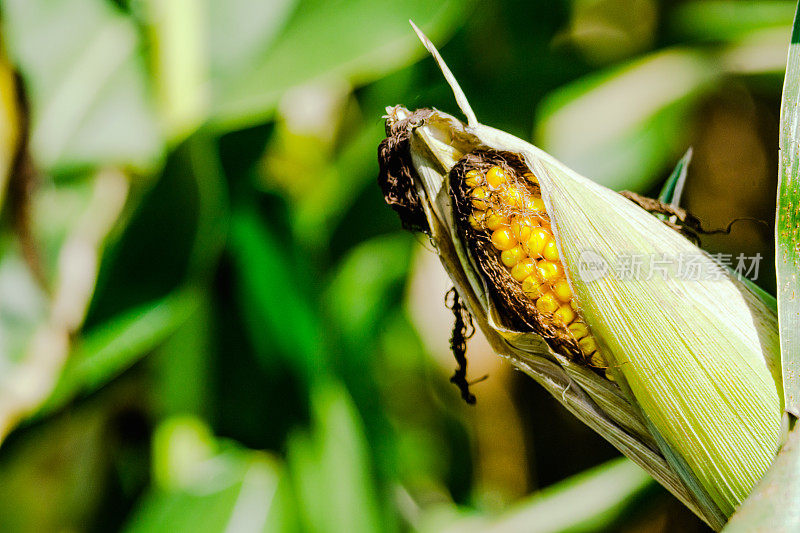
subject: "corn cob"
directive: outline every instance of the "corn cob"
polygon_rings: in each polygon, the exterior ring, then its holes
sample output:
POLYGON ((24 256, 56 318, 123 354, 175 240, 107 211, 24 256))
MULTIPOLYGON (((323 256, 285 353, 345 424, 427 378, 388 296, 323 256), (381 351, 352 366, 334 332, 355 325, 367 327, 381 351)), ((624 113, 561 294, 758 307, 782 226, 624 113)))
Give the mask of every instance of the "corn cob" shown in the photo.
POLYGON ((489 241, 494 252, 486 259, 502 265, 533 306, 525 306, 530 317, 522 317, 526 325, 540 331, 544 337, 556 344, 562 343, 579 361, 599 369, 605 368, 606 364, 586 323, 581 318, 569 284, 537 179, 532 173, 518 170, 512 162, 496 154, 485 152, 469 158, 467 165, 457 166, 455 176, 462 175, 458 170, 464 170, 461 183, 452 183, 456 197, 456 204, 463 205, 472 234, 467 239, 489 241), (534 323, 524 320, 533 317, 534 323))

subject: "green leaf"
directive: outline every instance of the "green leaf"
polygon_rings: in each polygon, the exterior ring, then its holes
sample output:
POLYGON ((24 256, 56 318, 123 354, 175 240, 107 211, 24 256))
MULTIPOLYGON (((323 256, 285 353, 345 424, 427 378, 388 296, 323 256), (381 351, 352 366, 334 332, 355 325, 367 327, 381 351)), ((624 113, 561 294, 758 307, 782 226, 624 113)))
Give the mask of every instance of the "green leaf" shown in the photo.
POLYGON ((132 309, 84 334, 82 339, 70 357, 52 393, 40 410, 40 415, 49 412, 61 406, 77 394, 95 390, 122 372, 161 343, 182 324, 195 308, 198 296, 192 289, 184 289, 154 302, 132 309))
POLYGON ((114 9, 111 2, 100 0, 5 0, 2 4, 4 38, 11 56, 23 75, 31 105, 31 150, 36 161, 46 169, 88 165, 129 165, 144 169, 152 168, 160 159, 163 149, 161 135, 148 101, 145 73, 139 52, 140 44, 134 25, 114 9))
POLYGON ((736 40, 753 32, 776 28, 790 28, 793 18, 793 3, 784 1, 764 1, 705 0, 682 3, 669 16, 672 29, 684 38, 703 40, 718 40, 727 41, 736 40))
POLYGON ((285 243, 281 243, 267 226, 250 210, 242 210, 233 213, 231 224, 230 247, 236 271, 241 304, 251 335, 262 358, 277 351, 306 378, 310 379, 317 375, 326 363, 322 346, 322 325, 316 311, 300 288, 302 279, 294 273, 287 254, 285 243))
POLYGON ((232 531, 278 533, 297 531, 293 503, 283 467, 275 458, 263 453, 244 449, 233 443, 216 441, 204 423, 192 418, 172 418, 161 424, 156 432, 153 448, 156 484, 142 498, 123 531, 148 533, 177 531, 208 532, 232 531))
POLYGON ((715 83, 721 73, 718 65, 701 52, 682 49, 661 51, 608 71, 590 75, 552 93, 540 106, 536 132, 537 144, 586 176, 612 189, 627 189, 645 191, 653 187, 661 171, 687 142, 686 121, 694 105, 715 83))
POLYGON ((622 520, 630 515, 633 509, 641 505, 643 497, 656 488, 656 482, 639 467, 623 456, 567 479, 540 491, 513 506, 498 517, 472 517, 457 519, 449 524, 436 523, 443 519, 437 519, 422 531, 438 531, 444 533, 499 533, 517 531, 529 533, 571 533, 609 531, 622 520))
POLYGON ((212 395, 212 349, 213 336, 212 306, 209 301, 209 293, 204 291, 199 294, 195 293, 195 304, 189 315, 156 350, 151 359, 155 370, 155 398, 161 412, 172 415, 178 414, 209 415, 212 395))
POLYGON ((392 298, 391 290, 399 288, 406 279, 414 243, 413 236, 405 232, 375 238, 359 245, 350 251, 337 270, 325 295, 325 300, 332 316, 341 327, 346 336, 354 341, 375 335, 378 321, 383 318, 389 307, 395 304, 397 298, 392 298))
POLYGON ((245 1, 211 0, 214 28, 211 41, 212 50, 218 47, 223 49, 212 56, 212 121, 224 128, 240 128, 269 119, 281 96, 289 89, 321 79, 342 79, 355 84, 367 83, 422 56, 423 52, 406 22, 411 18, 432 37, 440 38, 447 34, 468 11, 463 2, 449 0, 433 3, 423 0, 376 1, 372 0, 308 0, 269 2, 259 9, 267 13, 252 14, 253 4, 245 1), (278 32, 279 24, 285 17, 286 22, 278 32))
POLYGON ((779 176, 776 233, 777 294, 785 409, 796 417, 800 417, 800 18, 796 13, 783 90, 780 125, 779 176))
POLYGON ((693 151, 691 147, 689 147, 682 158, 681 158, 664 184, 658 198, 661 202, 670 204, 674 207, 679 207, 686 180, 689 165, 692 159, 693 151))
POLYGON ((787 438, 770 468, 724 529, 725 533, 742 533, 751 531, 792 532, 800 530, 800 508, 797 504, 800 499, 800 425, 796 423, 800 412, 800 320, 800 278, 800 177, 797 172, 800 161, 800 130, 798 105, 800 101, 800 1, 796 10, 784 82, 781 112, 778 201, 776 229, 776 244, 777 292, 784 399, 790 428, 787 438))
POLYGON ((297 433, 290 439, 287 459, 306 531, 318 533, 336 533, 346 531, 352 533, 381 532, 394 529, 380 519, 376 487, 370 471, 369 449, 365 439, 363 426, 351 399, 344 388, 338 384, 326 383, 314 386, 312 393, 312 410, 313 422, 311 434, 297 433))

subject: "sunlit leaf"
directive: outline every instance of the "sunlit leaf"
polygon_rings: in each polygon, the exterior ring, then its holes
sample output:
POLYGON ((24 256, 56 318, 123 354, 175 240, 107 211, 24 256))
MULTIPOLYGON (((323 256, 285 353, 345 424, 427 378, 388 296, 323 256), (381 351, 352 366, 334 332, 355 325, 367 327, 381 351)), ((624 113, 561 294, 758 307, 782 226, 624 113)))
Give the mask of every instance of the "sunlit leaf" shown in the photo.
POLYGON ((670 13, 670 27, 682 37, 703 40, 734 40, 757 31, 778 28, 790 28, 793 20, 794 6, 792 2, 768 0, 744 0, 697 0, 680 4, 670 13))
POLYGON ((609 188, 646 191, 653 186, 661 171, 685 146, 687 133, 686 121, 699 97, 712 87, 720 73, 717 66, 703 54, 688 50, 674 49, 656 53, 618 68, 582 79, 554 92, 541 106, 536 134, 537 143, 573 168, 609 188))
POLYGON ((616 530, 612 527, 629 513, 633 507, 642 503, 642 498, 655 489, 656 482, 639 467, 625 458, 618 458, 567 479, 534 494, 525 500, 517 503, 497 517, 484 516, 450 519, 450 524, 442 524, 444 516, 434 517, 436 521, 430 531, 476 533, 498 533, 513 532, 540 533, 585 533, 616 530))
POLYGON ((767 75, 782 75, 785 68, 785 60, 788 46, 787 41, 791 31, 790 27, 782 27, 772 30, 766 30, 751 34, 737 40, 722 48, 719 54, 718 62, 724 70, 732 74, 748 76, 767 75))
POLYGON ((84 334, 80 342, 72 354, 56 386, 41 411, 48 412, 60 406, 77 394, 93 391, 118 375, 165 340, 193 311, 197 303, 197 294, 189 289, 180 291, 165 298, 130 310, 84 334))
POLYGON ((214 533, 224 531, 278 533, 297 531, 292 501, 281 464, 270 455, 244 449, 232 443, 217 441, 199 420, 188 418, 168 419, 159 427, 154 440, 154 463, 160 470, 156 472, 156 485, 142 498, 125 527, 126 532, 159 532, 186 531, 214 533))
MULTIPOLYGON (((205 0, 145 0, 148 27, 153 45, 151 54, 154 61, 155 76, 153 80, 157 87, 158 103, 162 122, 167 134, 174 140, 178 140, 189 134, 206 118, 208 105, 208 78, 209 63, 207 45, 207 30, 216 26, 209 23, 205 0)), ((272 1, 261 4, 268 6, 281 3, 272 1)))
POLYGON ((6 374, 12 365, 22 360, 37 327, 45 320, 48 308, 48 296, 30 270, 19 252, 19 245, 17 241, 6 238, 0 248, 0 321, 0 364, 4 370, 0 374, 6 374))
POLYGON ((134 26, 113 8, 111 2, 100 0, 68 0, 56 2, 45 0, 7 0, 2 3, 3 29, 10 56, 22 72, 30 100, 32 113, 31 150, 36 161, 45 168, 106 164, 125 164, 144 169, 152 167, 160 157, 162 149, 161 136, 148 102, 145 74, 139 52, 140 42, 134 26))
POLYGON ((4 338, 0 360, 4 370, 0 375, 0 438, 21 420, 35 411, 51 392, 66 361, 72 337, 82 325, 93 293, 99 268, 99 261, 108 235, 120 215, 128 195, 128 181, 126 175, 108 169, 84 181, 56 186, 53 182, 36 190, 29 199, 31 216, 30 232, 21 232, 3 246, 1 263, 4 281, 0 285, 0 301, 5 302, 0 313, 0 338, 4 338))
POLYGON ((377 1, 371 0, 307 0, 267 2, 261 13, 253 14, 251 3, 216 0, 212 8, 215 24, 211 47, 221 46, 226 50, 212 56, 212 118, 218 125, 228 128, 237 128, 262 121, 270 117, 280 98, 288 89, 320 79, 344 79, 357 84, 366 83, 423 55, 407 22, 410 17, 432 37, 438 37, 450 32, 455 23, 468 12, 463 2, 448 0, 432 4, 422 0, 377 1), (231 35, 242 32, 232 45, 226 44, 231 35), (286 21, 281 30, 277 21, 286 21))

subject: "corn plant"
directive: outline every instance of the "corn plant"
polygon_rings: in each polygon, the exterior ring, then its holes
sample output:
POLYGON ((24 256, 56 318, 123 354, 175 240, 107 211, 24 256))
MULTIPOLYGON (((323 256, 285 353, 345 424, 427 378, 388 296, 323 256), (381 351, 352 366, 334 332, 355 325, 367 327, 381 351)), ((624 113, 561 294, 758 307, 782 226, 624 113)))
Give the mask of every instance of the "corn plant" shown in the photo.
MULTIPOLYGON (((797 392, 793 339, 797 330, 797 252, 796 171, 798 147, 795 138, 797 108, 792 66, 798 61, 793 42, 786 75, 781 137, 781 175, 777 230, 780 327, 773 299, 742 279, 741 273, 728 271, 681 233, 697 236, 686 214, 637 196, 623 196, 591 182, 534 145, 480 123, 458 83, 431 42, 414 26, 423 44, 437 60, 467 123, 434 109, 410 111, 401 106, 387 107, 387 137, 379 151, 382 167, 381 184, 388 203, 397 210, 405 226, 427 233, 461 299, 496 351, 545 386, 565 406, 649 472, 711 526, 719 531, 767 471, 781 443, 781 415, 796 416, 797 392), (644 276, 637 270, 611 272, 624 258, 659 260, 664 270, 644 276), (696 277, 681 271, 690 257, 696 277), (653 216, 653 212, 675 216, 671 223, 653 216)), ((461 382, 464 399, 474 401, 461 382)))

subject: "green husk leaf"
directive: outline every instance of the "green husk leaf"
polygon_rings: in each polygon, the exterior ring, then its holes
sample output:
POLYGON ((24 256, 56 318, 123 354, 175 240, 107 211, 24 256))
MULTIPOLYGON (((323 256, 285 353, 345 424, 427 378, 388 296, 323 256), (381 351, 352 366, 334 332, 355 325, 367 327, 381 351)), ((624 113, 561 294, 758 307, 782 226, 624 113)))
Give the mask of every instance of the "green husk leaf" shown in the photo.
POLYGON ((607 265, 614 265, 617 254, 627 253, 676 258, 692 253, 705 271, 712 271, 716 263, 696 246, 621 196, 582 177, 542 151, 506 133, 481 125, 471 129, 487 147, 522 154, 540 182, 565 266, 574 275, 569 279, 584 316, 613 368, 614 375, 642 411, 656 439, 665 441, 660 447, 682 478, 700 498, 708 497, 723 515, 730 515, 764 473, 776 451, 780 427, 780 403, 774 380, 778 373, 777 321, 774 312, 742 283, 726 273, 718 281, 635 279, 622 284, 606 277, 596 283, 582 283, 576 277, 582 252, 589 250, 599 255, 607 265))
POLYGON ((567 270, 573 273, 571 284, 584 316, 601 345, 614 374, 628 388, 657 436, 677 455, 675 465, 689 481, 696 479, 723 513, 730 514, 766 470, 774 454, 780 433, 780 401, 769 365, 778 353, 775 315, 739 281, 725 273, 717 280, 702 280, 637 276, 620 280, 610 274, 588 283, 573 274, 579 271, 582 255, 589 252, 611 267, 618 264, 621 256, 678 258, 691 255, 703 273, 719 268, 712 258, 654 218, 643 214, 633 203, 574 174, 541 161, 533 164, 556 227, 556 234, 567 270))

